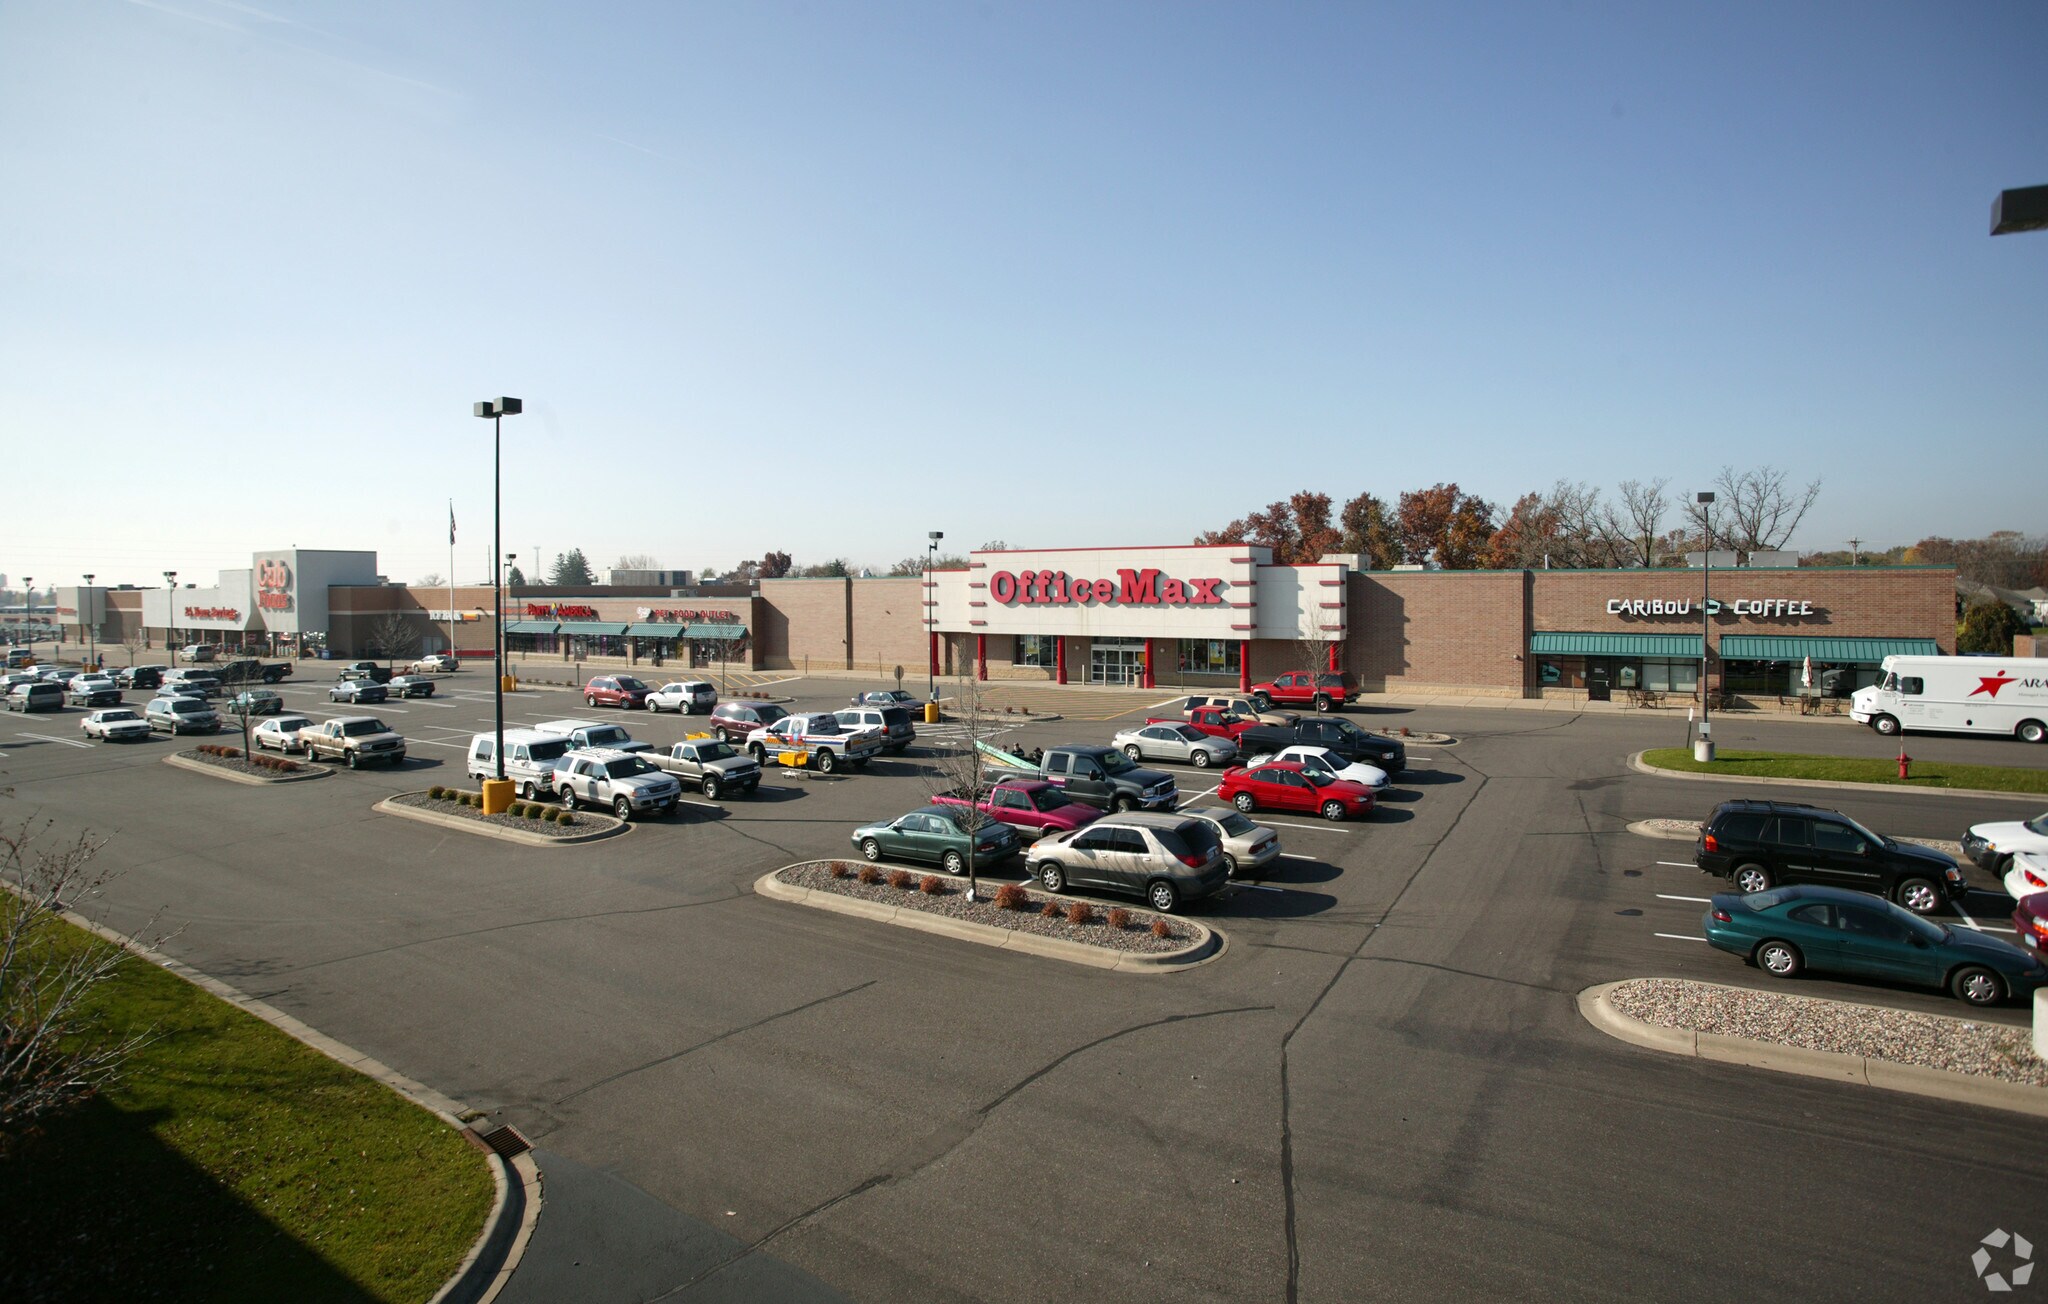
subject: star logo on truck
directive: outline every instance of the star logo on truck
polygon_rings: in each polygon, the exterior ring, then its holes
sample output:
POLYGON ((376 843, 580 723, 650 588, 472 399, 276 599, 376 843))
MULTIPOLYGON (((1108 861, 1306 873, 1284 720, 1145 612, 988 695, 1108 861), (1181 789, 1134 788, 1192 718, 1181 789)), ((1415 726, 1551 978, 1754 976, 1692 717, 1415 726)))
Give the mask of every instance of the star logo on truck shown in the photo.
POLYGON ((2008 676, 2006 671, 2001 670, 1996 677, 1980 677, 1980 687, 1968 695, 1973 697, 1980 694, 1986 695, 1995 699, 2000 689, 2014 681, 2008 676))

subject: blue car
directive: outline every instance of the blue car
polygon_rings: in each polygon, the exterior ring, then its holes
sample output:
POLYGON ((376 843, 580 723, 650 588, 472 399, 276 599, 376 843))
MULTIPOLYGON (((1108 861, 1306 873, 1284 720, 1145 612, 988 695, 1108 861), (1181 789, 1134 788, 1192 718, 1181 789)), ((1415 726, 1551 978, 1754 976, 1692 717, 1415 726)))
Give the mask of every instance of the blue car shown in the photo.
POLYGON ((2048 968, 2039 957, 1986 933, 1940 924, 1868 894, 1816 886, 1789 886, 1752 894, 1715 894, 1701 924, 1710 945, 1741 957, 1776 977, 1791 978, 1806 969, 1874 978, 1946 990, 1969 1005, 1988 1006, 2028 994, 2048 981, 2048 968))

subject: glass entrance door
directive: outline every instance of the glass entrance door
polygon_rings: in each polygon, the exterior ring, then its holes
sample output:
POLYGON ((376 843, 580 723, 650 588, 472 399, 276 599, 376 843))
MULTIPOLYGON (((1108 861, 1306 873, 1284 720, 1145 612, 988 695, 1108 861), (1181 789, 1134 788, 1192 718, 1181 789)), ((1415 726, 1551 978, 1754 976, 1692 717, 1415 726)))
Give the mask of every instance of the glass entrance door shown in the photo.
POLYGON ((1088 682, 1095 684, 1134 685, 1141 681, 1144 645, 1142 640, 1105 640, 1097 639, 1091 645, 1088 682))

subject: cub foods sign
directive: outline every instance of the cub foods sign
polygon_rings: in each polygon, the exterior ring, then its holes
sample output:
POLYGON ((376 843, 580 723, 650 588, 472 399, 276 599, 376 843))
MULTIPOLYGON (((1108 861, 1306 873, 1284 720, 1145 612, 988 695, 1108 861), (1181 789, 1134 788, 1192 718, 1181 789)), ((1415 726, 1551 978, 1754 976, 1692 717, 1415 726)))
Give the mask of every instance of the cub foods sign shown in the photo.
POLYGON ((1165 577, 1158 568, 1121 568, 1115 579, 1074 577, 1063 571, 994 572, 988 579, 988 592, 995 601, 1008 605, 1075 605, 1087 603, 1147 607, 1170 606, 1227 606, 1220 594, 1225 582, 1222 578, 1182 579, 1165 577))

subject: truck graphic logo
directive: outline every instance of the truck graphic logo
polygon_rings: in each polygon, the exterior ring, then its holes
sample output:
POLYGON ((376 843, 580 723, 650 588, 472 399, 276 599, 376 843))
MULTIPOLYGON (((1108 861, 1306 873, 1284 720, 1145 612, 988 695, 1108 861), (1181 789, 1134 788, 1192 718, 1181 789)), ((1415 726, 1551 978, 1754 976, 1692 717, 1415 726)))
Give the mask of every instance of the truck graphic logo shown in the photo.
POLYGON ((1980 677, 1980 687, 1970 693, 1970 697, 1983 694, 1995 699, 2000 689, 2015 681, 2002 669, 1996 677, 1980 677))

